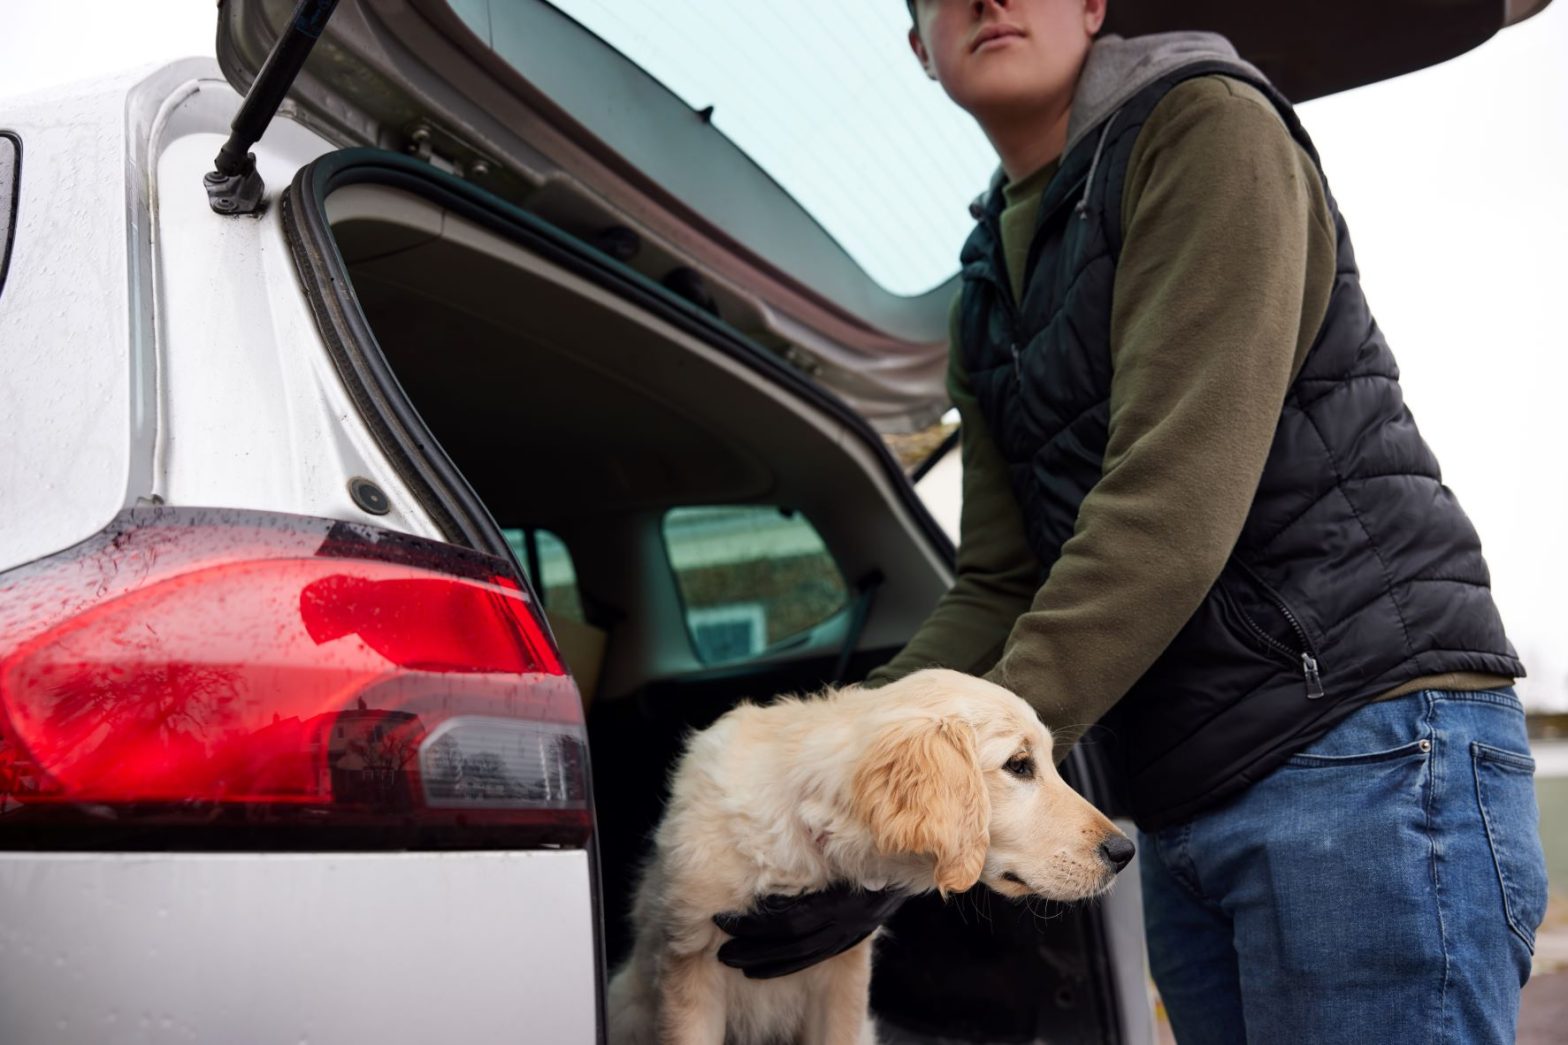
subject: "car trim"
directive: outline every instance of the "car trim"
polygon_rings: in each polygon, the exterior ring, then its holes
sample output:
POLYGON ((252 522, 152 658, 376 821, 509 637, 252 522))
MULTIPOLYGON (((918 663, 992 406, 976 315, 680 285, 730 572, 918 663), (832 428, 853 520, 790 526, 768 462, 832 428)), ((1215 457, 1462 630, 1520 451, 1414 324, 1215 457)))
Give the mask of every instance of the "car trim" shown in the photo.
POLYGON ((23 153, 20 136, 10 131, 0 131, 0 138, 9 143, 11 154, 0 173, 0 217, 5 220, 0 230, 0 266, 0 294, 4 289, 11 252, 15 237, 19 207, 21 174, 23 153))
POLYGON ((513 561, 514 556, 489 512, 443 450, 402 391, 366 321, 320 203, 335 184, 312 191, 307 187, 321 160, 303 167, 281 201, 283 231, 312 311, 341 380, 383 452, 448 540, 513 561), (298 206, 301 200, 314 200, 317 206, 298 206))

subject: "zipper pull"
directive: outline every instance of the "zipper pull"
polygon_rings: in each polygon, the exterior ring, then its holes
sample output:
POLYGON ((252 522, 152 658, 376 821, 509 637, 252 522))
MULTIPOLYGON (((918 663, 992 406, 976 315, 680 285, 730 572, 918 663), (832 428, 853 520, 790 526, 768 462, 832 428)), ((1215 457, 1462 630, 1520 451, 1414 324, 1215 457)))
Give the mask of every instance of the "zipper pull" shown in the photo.
POLYGON ((1021 362, 1018 347, 1016 342, 1010 342, 1009 347, 1012 359, 1016 380, 1021 384, 1021 362))
POLYGON ((1325 694, 1317 661, 1310 653, 1303 652, 1301 657, 1306 685, 1306 695, 1309 700, 1321 699, 1325 694))

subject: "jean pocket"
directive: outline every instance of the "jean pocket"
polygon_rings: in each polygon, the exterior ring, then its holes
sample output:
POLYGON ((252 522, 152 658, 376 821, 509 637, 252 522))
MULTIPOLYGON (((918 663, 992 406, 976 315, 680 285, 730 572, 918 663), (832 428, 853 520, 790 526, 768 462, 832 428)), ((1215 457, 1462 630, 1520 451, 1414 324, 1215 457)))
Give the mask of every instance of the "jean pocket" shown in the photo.
POLYGON ((1413 694, 1389 700, 1372 702, 1357 709, 1315 741, 1296 752, 1285 762, 1288 766, 1318 768, 1345 767, 1423 758, 1431 753, 1430 727, 1426 720, 1426 705, 1421 696, 1413 694))
POLYGON ((1361 753, 1327 755, 1329 754, 1299 753, 1290 757, 1285 764, 1300 768, 1322 768, 1347 767, 1380 763, 1415 757, 1424 757, 1431 752, 1431 741, 1420 739, 1390 749, 1361 753))
POLYGON ((1533 782, 1535 763, 1529 756, 1472 741, 1471 746, 1479 805, 1501 890, 1504 913, 1510 927, 1534 953, 1535 933, 1544 916, 1547 899, 1547 874, 1539 830, 1539 817, 1533 782))

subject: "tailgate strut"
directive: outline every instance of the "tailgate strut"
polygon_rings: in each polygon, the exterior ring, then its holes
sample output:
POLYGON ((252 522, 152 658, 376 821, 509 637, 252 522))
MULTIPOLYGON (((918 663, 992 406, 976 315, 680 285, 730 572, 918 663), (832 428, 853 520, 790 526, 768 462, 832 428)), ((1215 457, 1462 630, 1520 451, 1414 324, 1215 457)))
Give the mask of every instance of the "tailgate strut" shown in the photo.
POLYGON ((299 0, 284 31, 279 37, 251 85, 231 125, 231 133, 215 159, 215 169, 203 176, 211 210, 221 215, 253 214, 259 207, 265 186, 255 167, 255 155, 247 150, 262 136, 334 10, 339 0, 299 0))

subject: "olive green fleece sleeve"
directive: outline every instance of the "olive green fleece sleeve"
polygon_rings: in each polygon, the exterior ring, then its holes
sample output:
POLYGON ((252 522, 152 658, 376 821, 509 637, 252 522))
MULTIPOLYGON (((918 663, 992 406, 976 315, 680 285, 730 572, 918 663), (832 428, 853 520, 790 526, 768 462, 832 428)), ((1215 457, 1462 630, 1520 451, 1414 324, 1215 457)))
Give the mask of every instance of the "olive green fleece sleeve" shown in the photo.
POLYGON ((924 667, 943 666, 978 675, 993 667, 1016 620, 1028 609, 1039 583, 1039 564, 1028 544, 1019 505, 1012 491, 1005 463, 979 412, 979 406, 958 358, 956 328, 957 302, 955 298, 950 336, 949 394, 960 416, 962 478, 962 497, 956 580, 912 639, 893 660, 870 673, 865 685, 879 686, 924 667))
POLYGON ((1081 504, 1074 531, 1027 612, 1017 618, 1000 661, 986 676, 1022 695, 1067 742, 1112 707, 1153 663, 1204 598, 1228 558, 1251 506, 1278 422, 1283 399, 1325 313, 1334 277, 1334 236, 1320 178, 1269 103, 1254 89, 1222 77, 1204 77, 1179 86, 1156 108, 1134 147, 1124 192, 1124 244, 1113 294, 1109 434, 1101 478, 1081 504))

